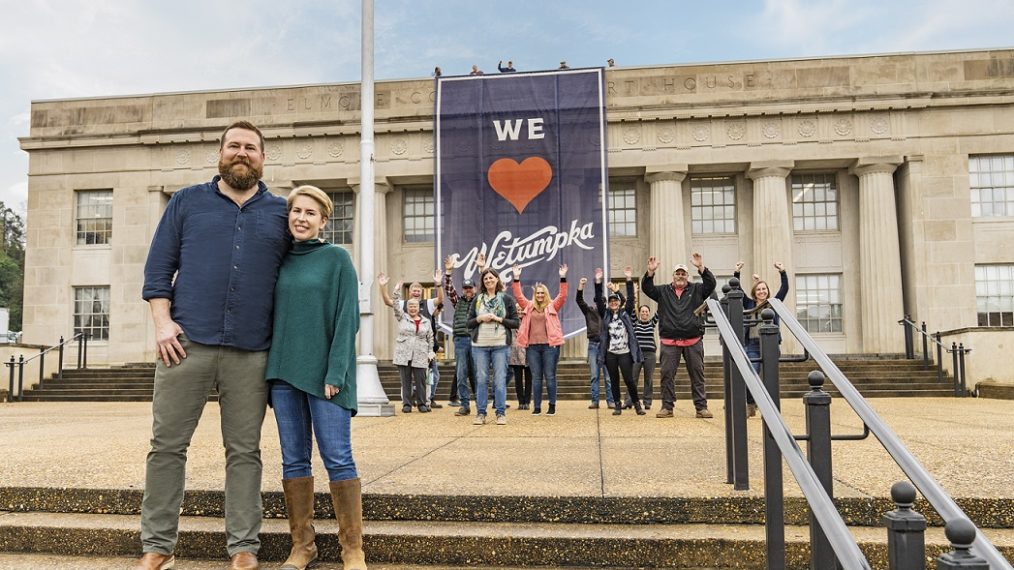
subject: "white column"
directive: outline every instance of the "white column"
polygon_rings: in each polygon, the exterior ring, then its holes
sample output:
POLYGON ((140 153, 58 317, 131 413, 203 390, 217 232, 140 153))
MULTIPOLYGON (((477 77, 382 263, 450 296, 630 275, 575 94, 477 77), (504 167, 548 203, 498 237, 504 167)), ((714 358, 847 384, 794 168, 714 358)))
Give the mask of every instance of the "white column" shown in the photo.
MULTIPOLYGON (((394 409, 383 389, 376 371, 376 344, 386 345, 389 334, 389 315, 376 288, 375 273, 385 271, 387 255, 386 224, 386 197, 391 188, 383 181, 376 181, 372 185, 373 207, 372 223, 364 223, 362 214, 355 217, 353 230, 354 258, 358 269, 360 282, 364 288, 369 288, 369 294, 363 295, 369 302, 369 307, 360 307, 361 314, 358 363, 357 368, 357 397, 360 416, 389 416, 394 414, 394 409), (369 262, 365 264, 363 258, 367 255, 371 255, 369 262), (364 235, 370 238, 364 240, 364 235), (364 271, 372 273, 367 275, 364 271)), ((356 194, 357 212, 362 213, 362 200, 361 186, 358 179, 350 178, 348 184, 356 194)))
POLYGON ((859 178, 859 224, 861 323, 864 352, 894 353, 902 352, 904 345, 902 329, 896 323, 903 315, 902 273, 893 172, 903 161, 902 157, 888 157, 860 158, 850 169, 850 173, 859 178))
MULTIPOLYGON (((741 286, 748 294, 752 285, 751 275, 756 273, 766 282, 772 295, 778 290, 780 277, 774 267, 775 262, 784 262, 790 281, 790 291, 783 303, 794 315, 795 309, 795 299, 793 277, 795 273, 792 256, 792 219, 786 179, 794 166, 794 161, 763 161, 751 163, 746 175, 753 180, 753 258, 741 276, 741 286)), ((792 334, 784 334, 781 349, 783 353, 798 353, 798 346, 792 334)))
MULTIPOLYGON (((678 263, 688 264, 689 254, 687 249, 686 230, 684 224, 684 208, 682 190, 682 183, 687 175, 688 166, 684 164, 663 166, 648 170, 645 179, 650 185, 650 211, 649 254, 659 259, 661 275, 671 276, 672 267, 678 263)), ((647 260, 638 260, 631 264, 637 268, 647 260)))

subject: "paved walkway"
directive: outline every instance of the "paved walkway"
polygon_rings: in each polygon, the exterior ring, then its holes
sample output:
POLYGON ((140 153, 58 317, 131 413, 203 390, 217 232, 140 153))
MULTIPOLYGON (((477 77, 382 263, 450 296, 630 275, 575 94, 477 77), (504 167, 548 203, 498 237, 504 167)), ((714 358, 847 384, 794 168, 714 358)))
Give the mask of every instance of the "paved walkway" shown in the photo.
MULTIPOLYGON (((630 410, 615 418, 608 409, 588 410, 584 402, 560 402, 555 418, 509 409, 507 426, 472 426, 470 418, 453 417, 453 408, 382 418, 353 419, 354 451, 366 493, 464 495, 732 497, 762 495, 761 420, 749 421, 751 491, 734 491, 725 482, 724 438, 722 421, 695 419, 689 402, 679 402, 673 419, 655 419, 653 410, 640 418, 630 410)), ((12 403, 0 405, 0 447, 3 451, 2 485, 8 487, 143 488, 145 458, 150 434, 150 403, 12 403)), ((900 436, 911 451, 952 496, 964 498, 1010 498, 1014 483, 1014 405, 1004 400, 899 398, 870 400, 874 408, 900 436)), ((835 495, 839 497, 888 497, 890 485, 903 475, 874 437, 861 442, 837 442, 834 446, 835 495)), ((224 463, 217 404, 208 404, 191 448, 187 474, 189 489, 223 489, 224 463)), ((269 413, 263 431, 264 491, 280 491, 280 458, 273 416, 269 413)), ((839 401, 832 408, 833 433, 861 433, 861 422, 839 401)), ((801 401, 783 402, 784 413, 793 430, 802 433, 803 413, 801 401)), ((786 471, 786 495, 802 496, 790 474, 786 471)), ((326 477, 318 477, 317 492, 326 492, 326 477)), ((712 402, 712 409, 720 416, 721 402, 712 402)), ((314 472, 325 473, 318 460, 314 472)))

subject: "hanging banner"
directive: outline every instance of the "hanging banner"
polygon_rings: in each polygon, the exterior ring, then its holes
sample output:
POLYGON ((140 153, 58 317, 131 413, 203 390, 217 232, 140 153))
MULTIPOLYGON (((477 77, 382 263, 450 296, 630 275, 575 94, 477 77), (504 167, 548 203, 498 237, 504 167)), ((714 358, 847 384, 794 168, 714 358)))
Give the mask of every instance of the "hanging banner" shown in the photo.
MULTIPOLYGON (((530 300, 534 283, 544 282, 553 296, 559 294, 559 267, 567 264, 570 292, 560 314, 564 333, 568 338, 585 330, 585 318, 574 301, 577 284, 582 275, 590 280, 585 292, 587 303, 592 304, 594 268, 608 268, 606 204, 605 106, 602 68, 545 72, 437 78, 435 136, 437 266, 442 267, 445 256, 456 256, 455 283, 459 285, 462 278, 477 279, 476 258, 484 253, 488 265, 500 274, 509 292, 515 264, 523 268, 521 281, 530 300)), ((444 311, 442 326, 449 330, 454 311, 444 311)))

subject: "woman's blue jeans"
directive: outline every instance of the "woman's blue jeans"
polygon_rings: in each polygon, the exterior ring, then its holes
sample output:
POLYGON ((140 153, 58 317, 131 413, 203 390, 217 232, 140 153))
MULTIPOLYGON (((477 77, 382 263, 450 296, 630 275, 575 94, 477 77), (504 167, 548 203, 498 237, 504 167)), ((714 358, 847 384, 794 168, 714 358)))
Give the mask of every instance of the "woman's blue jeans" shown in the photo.
POLYGON ((330 481, 348 480, 358 477, 351 446, 351 412, 343 407, 304 392, 283 381, 275 380, 271 382, 271 401, 278 429, 283 465, 283 480, 312 476, 311 465, 312 447, 314 435, 330 481))
POLYGON ((485 347, 472 345, 472 359, 476 370, 476 405, 477 415, 485 415, 488 402, 488 388, 489 370, 492 365, 493 371, 494 401, 493 405, 495 414, 502 415, 506 413, 506 382, 507 378, 509 346, 485 347))
POLYGON ((528 345, 526 354, 528 365, 532 372, 533 382, 532 390, 534 406, 534 410, 541 410, 543 378, 545 378, 547 388, 549 404, 555 406, 557 398, 557 366, 560 351, 559 347, 551 346, 547 344, 528 345))

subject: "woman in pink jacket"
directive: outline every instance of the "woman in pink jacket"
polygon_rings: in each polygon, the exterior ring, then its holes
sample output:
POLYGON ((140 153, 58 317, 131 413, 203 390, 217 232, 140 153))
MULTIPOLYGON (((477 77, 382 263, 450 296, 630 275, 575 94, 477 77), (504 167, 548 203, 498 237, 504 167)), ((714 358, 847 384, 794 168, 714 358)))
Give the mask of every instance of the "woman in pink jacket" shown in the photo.
POLYGON ((560 351, 560 347, 565 343, 558 312, 567 300, 568 286, 566 281, 567 265, 563 264, 559 268, 560 288, 558 295, 551 301, 548 289, 543 283, 536 283, 533 289, 533 300, 524 297, 520 279, 522 268, 517 265, 513 265, 512 293, 516 300, 521 313, 521 323, 518 332, 518 345, 525 347, 528 365, 532 372, 534 404, 533 415, 542 414, 541 406, 543 378, 545 378, 549 399, 547 416, 555 416, 556 408, 557 386, 556 374, 560 351))

